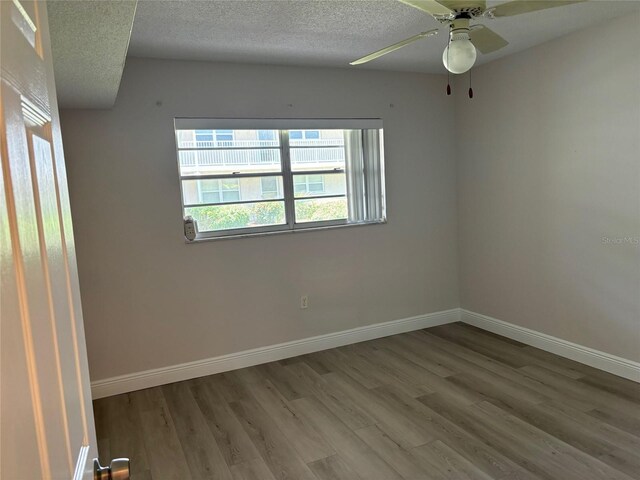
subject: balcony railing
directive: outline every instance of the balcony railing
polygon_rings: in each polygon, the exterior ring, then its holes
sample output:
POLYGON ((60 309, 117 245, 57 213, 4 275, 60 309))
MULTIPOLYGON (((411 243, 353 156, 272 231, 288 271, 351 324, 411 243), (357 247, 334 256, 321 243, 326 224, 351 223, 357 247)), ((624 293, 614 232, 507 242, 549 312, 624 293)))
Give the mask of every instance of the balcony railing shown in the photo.
POLYGON ((185 148, 208 149, 235 148, 260 148, 279 147, 279 140, 241 140, 219 141, 204 141, 180 140, 178 148, 182 149, 185 148))
MULTIPOLYGON (((218 150, 179 150, 180 165, 184 167, 217 166, 258 165, 272 165, 280 163, 280 151, 276 149, 236 149, 218 150)), ((290 149, 291 161, 293 165, 312 163, 344 163, 345 159, 344 148, 336 146, 332 148, 296 148, 292 145, 290 149)))
MULTIPOLYGON (((279 147, 279 140, 240 140, 218 141, 203 141, 185 140, 180 139, 178 149, 231 149, 236 148, 240 149, 245 148, 275 148, 279 147)), ((326 139, 291 139, 289 144, 293 147, 298 146, 318 147, 327 146, 343 146, 344 142, 343 138, 330 138, 326 139)))

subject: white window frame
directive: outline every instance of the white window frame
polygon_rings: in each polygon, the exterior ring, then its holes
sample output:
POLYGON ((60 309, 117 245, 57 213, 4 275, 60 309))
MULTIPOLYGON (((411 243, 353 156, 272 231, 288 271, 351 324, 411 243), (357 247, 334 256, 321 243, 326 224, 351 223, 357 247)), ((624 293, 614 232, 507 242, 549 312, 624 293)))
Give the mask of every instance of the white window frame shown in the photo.
MULTIPOLYGON (((184 180, 235 178, 268 176, 282 178, 283 198, 242 202, 225 202, 218 205, 238 203, 261 203, 267 201, 284 201, 286 222, 285 224, 199 232, 196 241, 251 236, 276 233, 292 233, 317 229, 386 223, 386 200, 385 196, 383 128, 381 119, 231 119, 209 118, 176 118, 174 122, 176 135, 176 154, 180 170, 180 163, 178 130, 278 130, 280 140, 281 170, 277 172, 251 173, 236 175, 205 175, 201 177, 193 175, 180 175, 180 189, 184 180), (346 169, 314 170, 294 172, 291 168, 289 130, 348 130, 356 133, 356 141, 361 164, 357 174, 352 174, 350 179, 346 169), (349 216, 354 218, 309 222, 295 222, 295 200, 325 199, 344 196, 349 204, 349 216), (347 174, 347 192, 343 195, 327 195, 323 193, 301 197, 295 197, 293 177, 299 175, 326 175, 341 173, 347 174), (353 196, 361 194, 365 192, 364 203, 352 208, 353 196), (372 132, 367 137, 364 132, 372 132)), ((183 216, 185 210, 184 197, 181 190, 181 197, 183 216)))

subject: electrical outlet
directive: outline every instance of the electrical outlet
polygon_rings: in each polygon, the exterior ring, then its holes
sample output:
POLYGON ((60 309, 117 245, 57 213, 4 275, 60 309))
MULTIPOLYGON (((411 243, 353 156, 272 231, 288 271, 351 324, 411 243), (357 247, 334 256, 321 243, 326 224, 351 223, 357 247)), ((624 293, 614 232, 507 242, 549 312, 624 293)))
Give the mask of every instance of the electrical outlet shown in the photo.
POLYGON ((303 295, 300 300, 300 308, 303 309, 307 309, 308 307, 308 295, 303 295))

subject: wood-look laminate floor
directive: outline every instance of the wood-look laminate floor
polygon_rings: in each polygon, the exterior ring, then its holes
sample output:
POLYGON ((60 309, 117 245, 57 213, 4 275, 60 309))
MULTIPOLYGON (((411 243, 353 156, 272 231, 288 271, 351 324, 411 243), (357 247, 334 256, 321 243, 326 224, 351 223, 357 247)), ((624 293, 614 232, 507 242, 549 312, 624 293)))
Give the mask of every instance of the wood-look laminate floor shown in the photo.
POLYGON ((535 480, 640 479, 640 385, 496 335, 462 324, 451 324, 311 354, 300 357, 98 400, 94 403, 101 461, 105 464, 113 457, 130 456, 134 480, 211 479, 256 480, 337 480, 466 479, 535 480))

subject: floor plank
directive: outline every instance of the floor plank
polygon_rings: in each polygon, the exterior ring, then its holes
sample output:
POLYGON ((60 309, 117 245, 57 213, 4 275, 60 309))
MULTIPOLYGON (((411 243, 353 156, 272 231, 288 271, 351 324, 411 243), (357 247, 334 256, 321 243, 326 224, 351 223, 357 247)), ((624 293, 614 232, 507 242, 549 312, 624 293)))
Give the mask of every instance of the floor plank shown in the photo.
POLYGON ((96 427, 99 434, 106 429, 107 434, 109 451, 105 456, 100 450, 100 457, 103 465, 108 465, 112 458, 126 457, 131 459, 131 473, 133 474, 149 470, 149 465, 143 439, 141 417, 133 401, 133 394, 124 394, 106 398, 100 402, 103 406, 104 414, 96 413, 96 419, 101 419, 106 413, 106 420, 99 420, 105 425, 99 425, 96 420, 96 427))
MULTIPOLYGON (((500 451, 493 449, 488 445, 484 443, 484 439, 476 437, 460 426, 446 418, 446 411, 443 416, 438 412, 428 407, 424 401, 404 396, 401 393, 379 387, 379 394, 390 403, 403 410, 412 421, 429 429, 434 437, 440 439, 450 445, 454 445, 457 451, 479 468, 493 478, 501 478, 509 474, 522 471, 522 468, 503 455, 500 451)), ((531 479, 536 477, 523 474, 523 478, 531 479)))
POLYGON ((294 439, 293 445, 301 459, 307 464, 333 455, 336 453, 316 431, 299 417, 294 407, 286 401, 268 379, 263 383, 253 385, 251 390, 253 395, 260 405, 272 418, 286 437, 294 439))
POLYGON ((285 367, 295 374, 301 382, 305 382, 312 391, 314 396, 332 411, 337 417, 354 430, 375 424, 375 420, 368 414, 355 402, 341 391, 330 384, 325 378, 309 367, 304 363, 298 363, 285 367))
POLYGON ((437 440, 425 445, 415 448, 411 451, 415 457, 419 458, 423 465, 428 466, 426 470, 430 473, 429 477, 447 480, 491 480, 493 479, 443 442, 437 440))
POLYGON ((397 443, 382 430, 378 426, 374 425, 356 431, 356 433, 363 441, 404 478, 416 478, 427 477, 429 471, 422 468, 419 461, 407 450, 397 443))
POLYGON ((100 458, 104 465, 117 455, 131 458, 132 480, 285 480, 621 480, 640 479, 640 385, 581 364, 464 324, 450 324, 314 353, 267 364, 97 400, 93 403, 100 458))
POLYGON ((261 458, 250 460, 251 461, 236 464, 230 467, 234 480, 275 480, 275 478, 267 466, 261 458))
POLYGON ((249 463, 253 460, 261 457, 230 407, 224 400, 221 393, 209 384, 199 383, 191 386, 192 393, 215 440, 222 454, 226 463, 230 467, 244 463, 249 463))
POLYGON ((295 438, 288 440, 278 427, 274 421, 259 404, 258 402, 252 399, 247 399, 233 402, 230 406, 272 473, 277 480, 293 479, 310 480, 316 478, 306 465, 295 452, 293 445, 295 438))
POLYGON ((362 479, 373 480, 400 480, 401 476, 370 448, 350 429, 334 415, 319 401, 314 396, 296 400, 293 403, 307 420, 326 438, 350 468, 358 474, 362 479))
POLYGON ((337 454, 330 457, 325 458, 309 464, 309 466, 319 480, 365 480, 354 472, 344 460, 337 454))
POLYGON ((193 478, 212 480, 232 480, 231 473, 227 465, 211 431, 208 426, 204 416, 192 394, 187 381, 163 386, 162 390, 180 442, 188 465, 193 478))
POLYGON ((387 433, 394 437, 395 440, 408 448, 421 445, 433 439, 429 432, 412 422, 402 411, 397 409, 383 401, 375 390, 367 389, 345 376, 341 376, 338 372, 325 375, 328 381, 352 398, 354 402, 358 403, 366 410, 368 414, 375 418, 378 425, 384 425, 387 433))
POLYGON ((137 407, 140 414, 142 428, 141 431, 152 477, 156 479, 177 480, 187 480, 192 478, 186 459, 171 416, 160 387, 138 391, 131 394, 133 402, 137 407))

